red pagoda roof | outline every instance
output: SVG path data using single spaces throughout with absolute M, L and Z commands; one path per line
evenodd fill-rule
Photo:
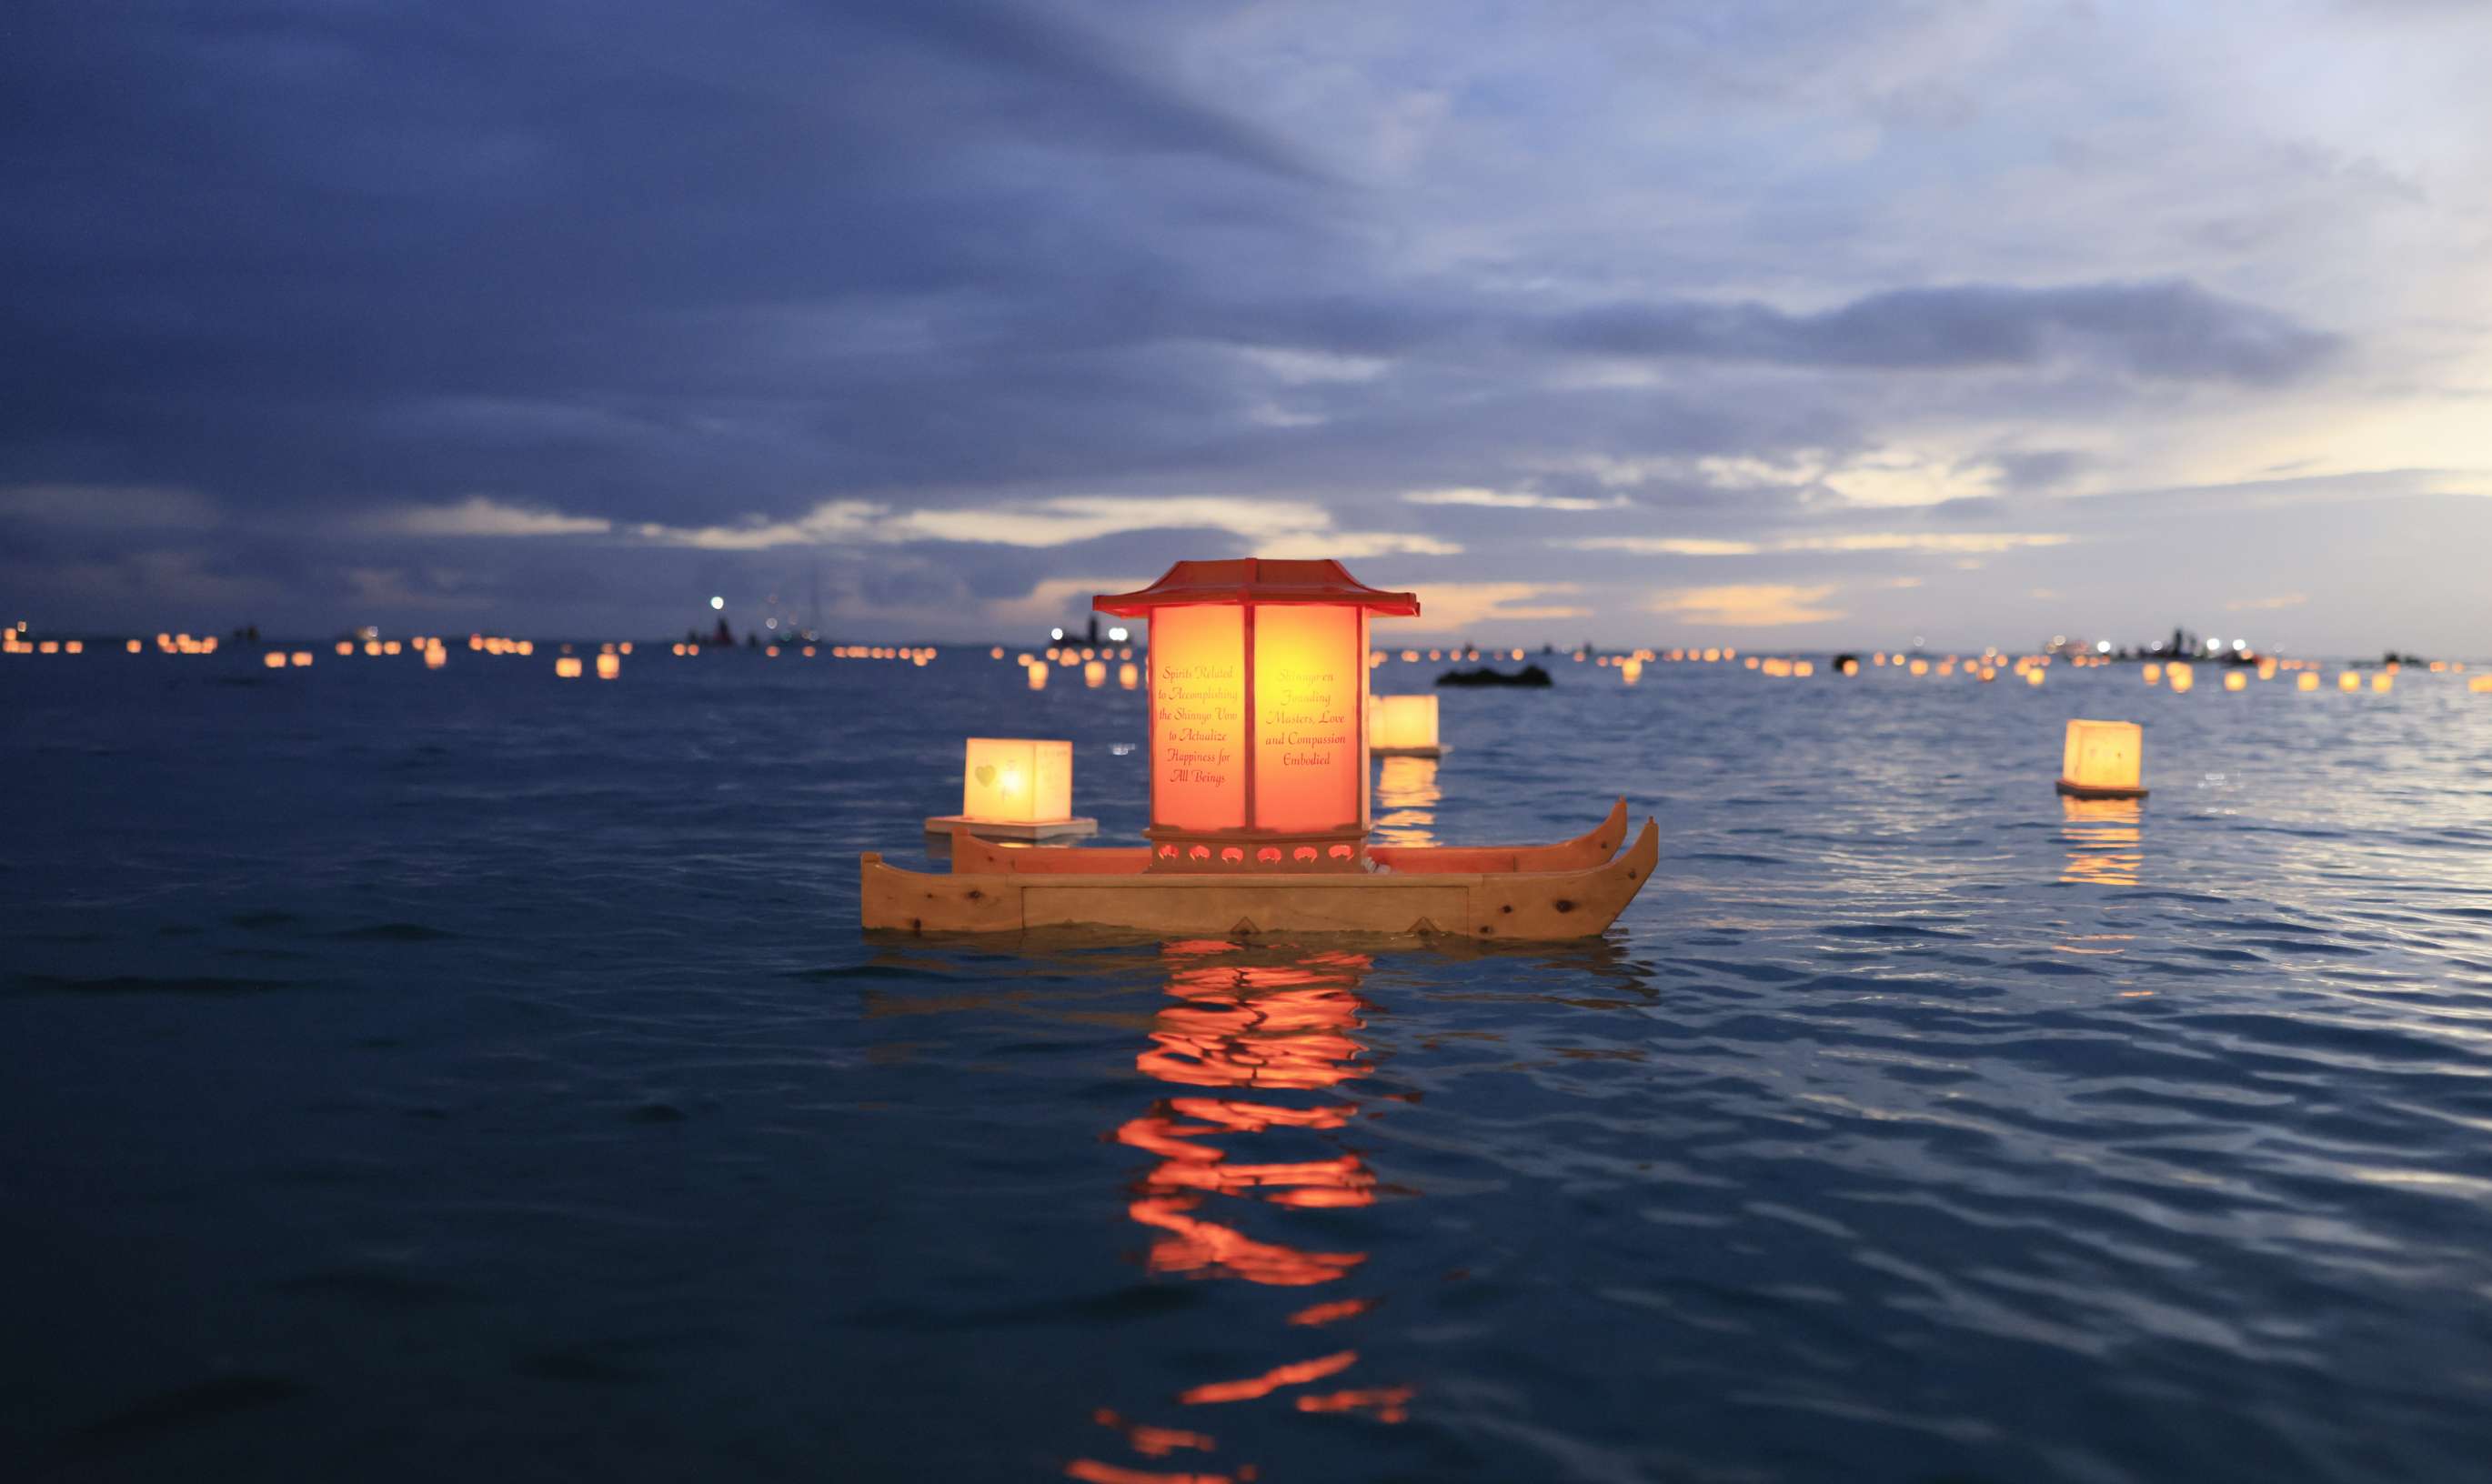
M 1374 612 L 1398 616 L 1417 616 L 1421 609 L 1416 594 L 1377 590 L 1357 581 L 1336 560 L 1248 559 L 1178 561 L 1154 584 L 1132 593 L 1094 596 L 1094 608 L 1114 616 L 1146 617 L 1150 609 L 1164 606 L 1217 604 L 1305 604 L 1354 605 Z

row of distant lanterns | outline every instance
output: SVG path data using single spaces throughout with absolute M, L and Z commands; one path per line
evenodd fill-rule
M 1992 650 L 1977 658 L 1950 655 L 1934 659 L 1879 651 L 1868 656 L 1871 667 L 1901 669 L 1913 676 L 1952 677 L 1959 672 L 1981 683 L 1995 682 L 2003 668 L 2034 688 L 2044 684 L 2046 668 L 2059 662 L 2075 668 L 2107 668 L 2107 657 L 2030 655 L 2012 658 Z M 1637 649 L 1611 656 L 1575 649 L 1570 660 L 1617 669 L 1626 685 L 1639 684 L 1647 663 L 1738 664 L 1768 678 L 1811 678 L 1818 667 L 1808 659 L 1739 654 L 1736 648 Z M 1079 668 L 1086 688 L 1105 688 L 1112 676 L 1122 690 L 1138 690 L 1142 679 L 1130 643 L 1092 647 L 1058 643 L 1041 653 L 1015 654 L 1031 690 L 1044 690 L 1052 668 Z M 418 636 L 402 640 L 370 637 L 334 642 L 338 657 L 414 655 L 435 669 L 446 666 L 448 641 L 437 636 Z M 896 662 L 925 668 L 939 656 L 934 646 L 829 645 L 832 659 Z M 87 647 L 81 639 L 29 639 L 18 624 L 0 630 L 0 654 L 81 655 Z M 1370 651 L 1368 666 L 1480 660 L 1483 650 L 1466 647 Z M 2257 680 L 2268 681 L 2289 673 L 2300 692 L 2321 690 L 2324 678 L 2318 662 L 2264 658 L 2253 667 Z M 2139 670 L 2144 683 L 2185 694 L 2196 685 L 2195 665 L 2177 661 L 2144 663 Z M 2339 669 L 2334 683 L 2341 692 L 2390 692 L 2404 666 L 2393 660 L 2365 676 L 2353 668 Z M 220 651 L 219 637 L 159 632 L 152 646 L 163 654 L 212 655 Z M 535 641 L 472 633 L 465 648 L 491 656 L 534 656 Z M 615 679 L 632 641 L 604 642 L 592 660 L 599 678 Z M 315 656 L 312 650 L 264 650 L 261 663 L 270 669 L 311 667 Z M 590 671 L 566 642 L 556 660 L 556 676 L 575 679 Z M 2228 692 L 2247 690 L 2251 667 L 2226 666 L 2223 683 Z M 772 645 L 761 652 L 774 660 L 785 651 L 815 659 L 817 645 Z M 2463 662 L 2430 661 L 2429 673 L 2466 673 Z M 669 650 L 679 658 L 698 657 L 705 645 L 678 641 Z M 2492 674 L 2470 676 L 2469 691 L 2492 695 Z M 1849 655 L 1836 662 L 1839 675 L 1857 675 L 1862 664 Z M 1487 651 L 1492 659 L 1525 660 L 1528 650 Z M 122 646 L 130 655 L 146 652 L 148 641 L 130 638 Z M 994 645 L 989 657 L 1000 662 L 1008 651 Z

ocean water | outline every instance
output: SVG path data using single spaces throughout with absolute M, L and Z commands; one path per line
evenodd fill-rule
M 1621 794 L 1664 827 L 1661 870 L 1605 938 L 1539 949 L 1432 949 L 1365 942 L 868 941 L 857 929 L 857 852 L 921 859 L 920 817 L 956 807 L 962 735 L 1071 737 L 1079 807 L 1122 840 L 1145 821 L 1142 698 L 949 651 L 932 666 L 636 656 L 616 683 L 555 681 L 549 659 L 335 660 L 304 671 L 263 674 L 240 656 L 0 660 L 0 1467 L 15 1478 L 1049 1480 L 2473 1480 L 2492 1466 L 2492 697 L 2410 670 L 2389 695 L 2148 690 L 2127 667 L 2025 686 L 1651 666 L 1641 685 L 1562 662 L 1554 692 L 1444 695 L 1445 759 L 1379 768 L 1381 835 L 1457 844 L 1571 837 Z M 2146 724 L 2149 801 L 2078 807 L 2053 794 L 2062 722 L 2079 714 Z

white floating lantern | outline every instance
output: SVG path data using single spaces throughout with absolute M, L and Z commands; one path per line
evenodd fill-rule
M 1439 696 L 1429 694 L 1369 697 L 1369 755 L 1376 757 L 1440 757 L 1444 750 L 1440 744 Z
M 1071 816 L 1072 743 L 1060 740 L 970 737 L 965 741 L 961 812 L 955 816 L 928 817 L 924 825 L 929 834 L 947 835 L 957 825 L 982 837 L 1023 841 L 1040 841 L 1096 834 L 1096 819 Z
M 2149 792 L 2142 785 L 2143 733 L 2140 725 L 2116 721 L 2072 720 L 2066 724 L 2062 774 L 2056 787 L 2061 794 L 2081 798 L 2142 798 Z

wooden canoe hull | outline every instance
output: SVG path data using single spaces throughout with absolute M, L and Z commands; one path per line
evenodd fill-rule
M 1583 870 L 1610 860 L 1626 842 L 1629 819 L 1625 800 L 1620 798 L 1595 829 L 1573 840 L 1543 846 L 1466 847 L 1371 846 L 1367 852 L 1371 860 L 1396 874 L 1539 873 Z M 1107 876 L 1137 875 L 1148 869 L 1147 847 L 1045 846 L 1024 848 L 998 846 L 956 829 L 951 842 L 952 872 L 957 875 L 1024 874 Z
M 861 857 L 863 924 L 867 930 L 925 935 L 1011 933 L 1078 928 L 1211 936 L 1269 934 L 1341 933 L 1399 936 L 1448 936 L 1481 942 L 1559 940 L 1593 936 L 1608 929 L 1648 878 L 1658 858 L 1658 826 L 1648 818 L 1633 846 L 1614 858 L 1572 870 L 1413 872 L 1257 877 L 1142 873 L 991 872 L 917 873 L 891 866 L 873 852 Z

